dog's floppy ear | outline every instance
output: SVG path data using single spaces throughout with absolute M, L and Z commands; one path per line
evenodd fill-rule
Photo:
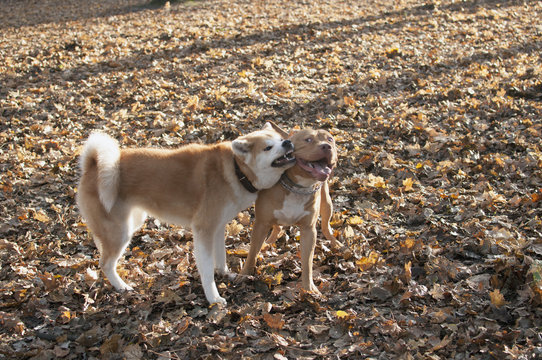
M 235 155 L 245 158 L 251 150 L 253 144 L 245 139 L 239 138 L 232 142 L 232 149 Z
M 280 128 L 280 127 L 273 122 L 271 121 L 267 121 L 262 130 L 273 130 L 280 134 L 283 138 L 287 138 L 288 137 L 288 133 Z

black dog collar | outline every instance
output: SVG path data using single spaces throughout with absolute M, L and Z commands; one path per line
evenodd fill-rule
M 235 158 L 234 157 L 234 162 L 235 172 L 237 176 L 238 179 L 245 189 L 251 193 L 255 193 L 259 190 L 255 188 L 251 182 L 241 170 Z

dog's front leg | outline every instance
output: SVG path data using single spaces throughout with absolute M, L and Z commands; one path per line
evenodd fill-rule
M 338 241 L 334 235 L 330 225 L 330 220 L 332 215 L 333 209 L 332 201 L 329 192 L 329 186 L 326 180 L 321 188 L 320 210 L 321 220 L 321 226 L 322 232 L 327 240 L 329 240 L 331 247 L 335 249 L 338 248 L 343 247 L 342 243 Z
M 215 303 L 226 304 L 226 300 L 220 296 L 215 282 L 214 275 L 215 262 L 214 255 L 214 242 L 216 235 L 216 230 L 214 235 L 209 229 L 194 228 L 193 232 L 194 254 L 198 271 L 201 279 L 202 285 L 207 301 L 211 304 Z
M 263 244 L 265 240 L 267 233 L 269 229 L 269 226 L 266 222 L 260 221 L 259 222 L 257 217 L 254 225 L 250 243 L 250 247 L 248 255 L 244 265 L 241 271 L 241 275 L 251 275 L 254 271 L 257 256 L 260 251 Z
M 319 294 L 320 292 L 315 285 L 313 281 L 312 267 L 313 263 L 313 259 L 316 241 L 316 232 L 315 223 L 311 226 L 306 226 L 300 227 L 300 241 L 301 251 L 302 273 L 302 285 L 303 289 L 309 291 L 314 292 Z

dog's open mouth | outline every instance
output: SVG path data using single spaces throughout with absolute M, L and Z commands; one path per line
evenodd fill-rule
M 329 163 L 327 158 L 324 158 L 317 161 L 308 161 L 298 158 L 297 162 L 300 167 L 311 174 L 314 178 L 320 181 L 326 181 L 330 175 L 333 169 L 333 164 Z
M 281 167 L 289 165 L 294 163 L 296 159 L 295 158 L 293 154 L 293 151 L 289 151 L 284 155 L 274 160 L 271 165 L 273 167 Z

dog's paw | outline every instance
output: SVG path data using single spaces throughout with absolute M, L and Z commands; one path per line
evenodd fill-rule
M 234 284 L 240 284 L 245 282 L 254 281 L 255 277 L 252 275 L 247 275 L 240 273 L 241 274 L 236 274 L 235 278 L 233 281 Z
M 322 295 L 320 291 L 315 284 L 311 281 L 310 284 L 305 284 L 302 286 L 302 290 L 305 292 L 311 293 L 317 296 L 321 296 Z
M 211 300 L 209 300 L 209 302 L 211 305 L 218 304 L 223 306 L 227 305 L 227 301 L 222 297 L 221 296 L 217 296 L 217 297 Z
M 229 275 L 230 273 L 229 269 L 227 265 L 222 266 L 224 267 L 219 267 L 215 268 L 215 272 L 220 275 Z
M 255 269 L 254 267 L 250 267 L 246 265 L 244 265 L 239 274 L 239 275 L 246 276 L 250 276 L 254 275 Z
M 338 250 L 344 247 L 345 245 L 341 242 L 335 239 L 334 241 L 332 240 L 331 239 L 330 245 L 333 250 Z
M 121 292 L 133 291 L 134 290 L 133 287 L 127 284 L 123 281 L 120 281 L 120 282 L 113 284 L 112 284 L 116 291 Z
M 237 275 L 236 273 L 232 272 L 227 268 L 229 267 L 226 267 L 222 269 L 216 269 L 216 273 L 220 276 L 224 277 L 230 281 L 234 281 L 236 279 Z
M 229 281 L 235 281 L 237 277 L 237 274 L 232 272 L 229 272 L 223 275 L 226 276 Z

